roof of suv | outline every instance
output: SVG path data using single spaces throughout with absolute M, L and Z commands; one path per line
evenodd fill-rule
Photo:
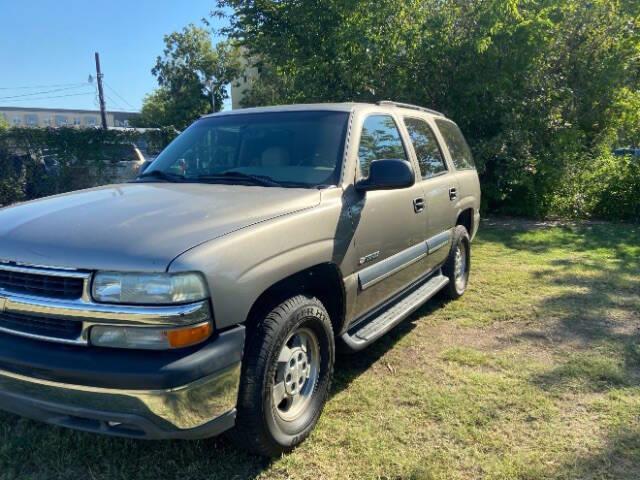
M 283 105 L 262 107 L 258 107 L 234 110 L 220 112 L 203 116 L 203 118 L 214 116 L 270 112 L 299 111 L 319 110 L 330 111 L 339 111 L 350 112 L 356 109 L 368 109 L 375 108 L 392 109 L 399 108 L 408 110 L 419 111 L 441 117 L 446 117 L 441 113 L 427 108 L 409 104 L 389 101 L 381 101 L 375 104 L 367 103 L 346 102 L 344 103 L 324 103 Z

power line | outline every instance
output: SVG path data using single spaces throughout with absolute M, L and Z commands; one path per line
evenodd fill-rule
M 82 84 L 72 87 L 59 88 L 51 90 L 44 91 L 24 94 L 10 96 L 0 97 L 0 100 L 3 100 L 17 98 L 28 97 L 46 94 L 76 89 L 88 85 L 86 84 Z
M 44 97 L 33 98 L 12 100 L 11 101 L 10 103 L 22 102 L 27 101 L 33 101 L 50 99 L 61 98 L 77 96 L 88 95 L 94 95 L 94 91 L 90 92 L 80 93 L 54 96 Z
M 115 89 L 111 87 L 108 83 L 104 82 L 104 83 L 107 87 L 113 93 L 127 105 L 131 108 L 135 110 L 137 110 L 136 107 L 135 107 L 118 93 Z
M 83 85 L 86 83 L 66 83 L 64 84 L 57 84 L 43 85 L 29 86 L 7 87 L 0 87 L 0 90 L 22 90 L 26 89 L 47 88 L 55 88 L 59 87 L 76 86 Z
M 118 110 L 126 111 L 126 108 L 125 108 L 120 104 L 113 99 L 109 94 L 105 93 L 106 98 L 111 102 L 111 104 L 115 106 Z

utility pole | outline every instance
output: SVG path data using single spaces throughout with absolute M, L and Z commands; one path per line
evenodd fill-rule
M 106 110 L 104 96 L 102 80 L 104 75 L 101 73 L 99 53 L 96 51 L 95 56 L 96 69 L 98 89 L 100 107 L 102 126 L 106 131 L 107 127 Z

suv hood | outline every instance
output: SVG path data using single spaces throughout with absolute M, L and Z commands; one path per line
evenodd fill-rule
M 93 270 L 164 271 L 175 257 L 199 244 L 262 221 L 318 205 L 321 193 L 317 190 L 210 184 L 133 183 L 102 187 L 36 200 L 0 210 L 0 260 L 35 265 Z

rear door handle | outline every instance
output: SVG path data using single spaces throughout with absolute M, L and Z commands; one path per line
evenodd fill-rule
M 449 190 L 449 197 L 451 201 L 457 199 L 457 190 L 455 187 L 451 187 Z
M 419 197 L 413 200 L 414 212 L 418 213 L 422 212 L 425 208 L 425 202 L 423 197 Z

